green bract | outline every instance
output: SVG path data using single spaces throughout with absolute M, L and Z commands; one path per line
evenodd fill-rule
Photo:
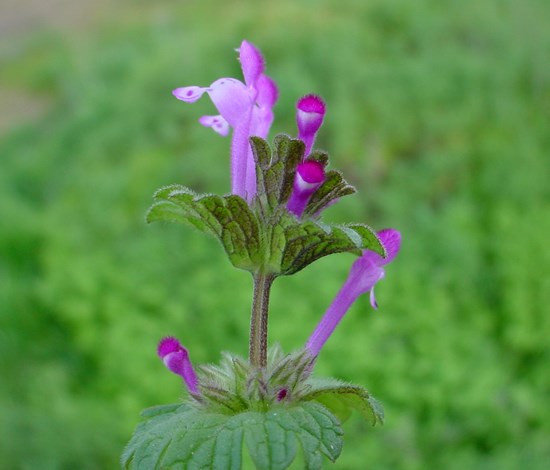
M 141 415 L 147 420 L 140 424 L 122 456 L 122 468 L 136 470 L 167 469 L 195 469 L 240 470 L 242 465 L 242 447 L 243 441 L 257 469 L 270 470 L 286 469 L 294 461 L 300 445 L 306 469 L 315 470 L 321 468 L 323 455 L 335 462 L 342 448 L 342 429 L 332 414 L 323 406 L 315 402 L 307 402 L 293 407 L 277 406 L 265 412 L 250 411 L 232 415 L 204 412 L 188 405 L 168 405 L 147 410 Z
M 138 470 L 163 469 L 191 469 L 240 470 L 243 460 L 243 446 L 258 470 L 282 470 L 288 468 L 297 456 L 301 455 L 306 469 L 316 470 L 321 468 L 324 456 L 334 462 L 341 452 L 343 431 L 340 424 L 355 409 L 373 425 L 383 421 L 382 408 L 365 389 L 330 379 L 311 379 L 310 374 L 314 359 L 304 351 L 284 356 L 277 347 L 269 351 L 269 360 L 266 368 L 258 370 L 243 359 L 226 353 L 219 366 L 203 366 L 199 368 L 200 395 L 187 403 L 161 406 L 146 410 L 142 413 L 143 421 L 137 428 L 122 457 L 122 464 L 125 469 Z
M 336 199 L 355 192 L 354 188 L 346 182 L 338 171 L 331 170 L 326 173 L 326 179 L 312 196 L 301 219 L 287 211 L 286 204 L 292 191 L 297 165 L 303 159 L 304 142 L 279 134 L 275 139 L 273 152 L 266 141 L 257 137 L 251 138 L 257 169 L 257 193 L 250 206 L 239 196 L 198 195 L 184 186 L 172 185 L 161 189 L 154 194 L 155 201 L 147 215 L 147 221 L 173 221 L 188 224 L 218 239 L 234 266 L 252 272 L 260 272 L 277 276 L 296 273 L 321 257 L 340 252 L 350 252 L 360 255 L 362 250 L 368 249 L 384 256 L 384 249 L 375 232 L 365 224 L 334 225 L 322 223 L 317 218 L 318 214 Z M 325 153 L 317 152 L 309 157 L 326 165 L 328 159 Z

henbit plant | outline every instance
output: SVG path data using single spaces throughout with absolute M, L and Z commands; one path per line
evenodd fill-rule
M 365 388 L 333 379 L 312 378 L 312 371 L 321 349 L 349 308 L 362 293 L 370 292 L 372 308 L 377 308 L 374 285 L 384 277 L 384 266 L 393 260 L 400 248 L 400 233 L 392 228 L 376 232 L 364 224 L 335 225 L 321 222 L 323 209 L 355 191 L 338 170 L 327 170 L 328 154 L 311 150 L 326 113 L 325 103 L 316 95 L 307 95 L 297 102 L 298 138 L 276 135 L 272 148 L 265 140 L 273 120 L 273 107 L 277 100 L 278 90 L 273 80 L 264 74 L 264 59 L 258 49 L 244 40 L 238 49 L 245 82 L 230 78 L 221 78 L 207 87 L 190 86 L 174 90 L 175 97 L 186 102 L 194 102 L 207 92 L 220 115 L 200 117 L 200 123 L 225 136 L 232 130 L 231 155 L 232 193 L 226 196 L 197 194 L 185 186 L 173 185 L 159 189 L 154 196 L 155 201 L 147 214 L 147 222 L 168 221 L 187 224 L 219 240 L 232 264 L 251 273 L 254 281 L 248 360 L 225 352 L 219 365 L 202 365 L 195 371 L 186 348 L 174 337 L 163 338 L 158 347 L 158 354 L 168 369 L 182 378 L 189 393 L 185 402 L 144 410 L 143 418 L 122 456 L 122 467 L 135 470 L 189 468 L 240 469 L 243 462 L 243 441 L 257 469 L 286 469 L 294 461 L 300 450 L 306 469 L 320 469 L 325 456 L 335 462 L 341 451 L 343 443 L 341 424 L 355 409 L 372 425 L 383 422 L 383 408 Z M 270 290 L 276 277 L 296 273 L 321 257 L 343 251 L 358 255 L 343 286 L 302 349 L 286 355 L 276 346 L 268 349 L 267 333 Z

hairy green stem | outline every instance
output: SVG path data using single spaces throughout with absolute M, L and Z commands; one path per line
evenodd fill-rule
M 271 286 L 275 277 L 271 274 L 256 273 L 254 276 L 254 287 L 250 329 L 249 358 L 251 364 L 256 367 L 265 367 L 267 363 L 267 343 L 269 298 Z

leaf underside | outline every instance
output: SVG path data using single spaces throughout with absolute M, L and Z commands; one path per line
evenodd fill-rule
M 384 420 L 384 413 L 382 405 L 364 388 L 360 386 L 342 382 L 336 379 L 328 378 L 308 378 L 309 391 L 301 398 L 304 400 L 314 400 L 324 405 L 338 418 L 340 422 L 345 422 L 349 417 L 353 411 L 357 411 L 367 422 L 373 426 L 377 424 L 383 424 Z

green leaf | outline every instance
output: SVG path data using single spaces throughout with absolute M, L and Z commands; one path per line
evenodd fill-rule
M 149 419 L 163 414 L 170 413 L 175 411 L 183 405 L 181 404 L 170 404 L 166 405 L 160 405 L 152 407 L 146 409 L 141 412 L 141 416 Z
M 258 137 L 251 137 L 251 144 L 256 164 L 257 194 L 256 198 L 261 211 L 266 217 L 282 206 L 286 205 L 292 191 L 297 165 L 303 160 L 305 145 L 301 140 L 293 139 L 281 133 L 275 137 L 273 154 L 268 144 L 265 140 Z
M 367 249 L 373 251 L 381 256 L 385 258 L 387 255 L 386 251 L 374 229 L 365 224 L 347 224 L 345 225 L 340 225 L 339 228 L 349 234 L 353 232 L 359 236 L 361 240 L 361 249 Z
M 307 383 L 311 387 L 306 394 L 302 396 L 302 400 L 314 400 L 324 405 L 342 422 L 346 421 L 353 410 L 357 411 L 373 426 L 378 423 L 383 425 L 384 417 L 383 406 L 364 388 L 356 385 L 347 384 L 334 379 L 318 379 L 310 378 Z
M 365 248 L 385 256 L 384 248 L 374 231 L 366 225 L 361 224 L 339 225 L 328 225 L 313 221 L 304 221 L 292 223 L 283 220 L 281 224 L 284 228 L 280 237 L 285 239 L 283 254 L 280 265 L 280 273 L 286 275 L 292 274 L 304 268 L 321 257 L 336 253 L 349 252 L 360 255 Z
M 177 222 L 190 225 L 207 234 L 217 238 L 224 248 L 234 266 L 248 270 L 253 270 L 263 262 L 263 251 L 258 220 L 245 200 L 235 195 L 220 196 L 216 195 L 197 195 L 187 188 L 179 185 L 175 185 L 158 190 L 154 196 L 156 202 L 152 206 L 146 216 L 147 222 L 164 221 Z
M 280 135 L 275 138 L 274 142 L 276 151 L 274 161 L 281 164 L 280 186 L 279 189 L 278 201 L 280 205 L 285 205 L 290 197 L 292 192 L 294 183 L 296 170 L 298 165 L 303 159 L 305 148 L 305 144 L 300 140 L 296 139 L 292 139 L 285 135 Z
M 128 470 L 179 469 L 195 469 L 206 468 L 220 470 L 237 470 L 241 469 L 243 440 L 257 470 L 282 470 L 288 468 L 297 456 L 298 445 L 301 447 L 306 469 L 315 470 L 321 468 L 323 456 L 335 461 L 341 452 L 343 432 L 336 418 L 322 404 L 311 401 L 291 406 L 276 405 L 266 412 L 248 411 L 232 415 L 213 413 L 201 408 L 187 405 L 168 405 L 143 414 L 144 420 L 137 428 L 122 456 L 122 467 Z
M 329 159 L 329 154 L 323 151 L 316 150 L 309 155 L 306 160 L 313 161 L 320 163 L 325 167 L 327 166 Z
M 311 197 L 306 207 L 302 216 L 304 218 L 311 217 L 315 217 L 321 210 L 325 208 L 338 198 L 355 193 L 356 189 L 347 182 L 339 171 L 335 170 L 331 170 L 325 173 L 325 180 L 323 183 L 315 192 Z
M 194 192 L 188 188 L 182 185 L 176 184 L 172 184 L 174 185 L 169 185 L 158 189 L 153 195 L 154 201 L 158 201 L 166 199 L 171 193 L 180 193 L 194 195 Z

